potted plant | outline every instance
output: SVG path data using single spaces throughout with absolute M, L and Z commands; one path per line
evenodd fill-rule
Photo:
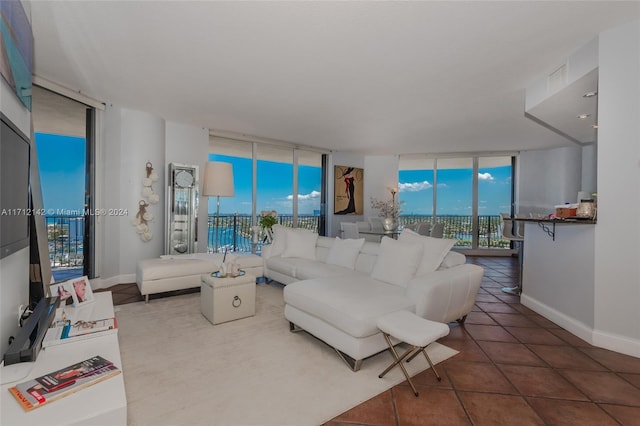
M 277 213 L 274 209 L 270 211 L 262 211 L 260 215 L 259 224 L 262 228 L 265 234 L 263 241 L 264 242 L 270 243 L 273 239 L 272 229 L 273 225 L 278 223 L 277 217 Z

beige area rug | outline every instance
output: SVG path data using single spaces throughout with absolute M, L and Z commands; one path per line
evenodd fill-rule
M 256 316 L 213 326 L 200 314 L 200 294 L 196 293 L 119 306 L 115 309 L 119 327 L 119 337 L 128 405 L 128 424 L 133 425 L 296 425 L 319 425 L 403 381 L 403 374 L 397 367 L 380 380 L 377 376 L 391 361 L 391 355 L 386 351 L 364 361 L 360 371 L 353 373 L 330 347 L 305 333 L 291 333 L 283 312 L 282 287 L 273 285 L 257 285 Z M 457 351 L 436 343 L 430 346 L 428 351 L 435 364 L 455 355 Z M 412 376 L 429 366 L 422 356 L 407 365 Z

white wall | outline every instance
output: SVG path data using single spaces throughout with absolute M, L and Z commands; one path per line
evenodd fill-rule
M 164 246 L 165 125 L 164 119 L 148 113 L 110 106 L 104 112 L 104 131 L 101 149 L 104 160 L 103 168 L 99 166 L 97 172 L 101 174 L 103 200 L 97 200 L 98 207 L 108 209 L 128 209 L 128 216 L 104 216 L 98 224 L 98 232 L 103 232 L 103 246 L 100 251 L 103 256 L 100 274 L 101 281 L 95 283 L 98 288 L 106 287 L 123 282 L 134 282 L 137 261 L 141 259 L 154 258 L 162 254 Z M 155 192 L 161 197 L 159 203 L 150 205 L 147 209 L 155 218 L 148 224 L 154 238 L 148 242 L 143 242 L 131 222 L 138 212 L 139 202 L 142 198 L 142 180 L 146 175 L 146 162 L 151 162 L 160 179 L 152 185 Z
M 577 147 L 566 147 L 547 150 L 524 151 L 520 153 L 518 175 L 519 188 L 518 195 L 518 211 L 525 214 L 532 213 L 550 214 L 554 212 L 554 206 L 567 202 L 576 203 L 577 195 L 582 186 L 582 148 Z
M 208 158 L 209 148 L 209 132 L 207 128 L 198 127 L 172 122 L 166 122 L 166 144 L 165 161 L 167 165 L 171 163 L 177 163 L 191 165 L 197 165 L 199 168 L 199 193 L 201 193 L 204 180 L 204 168 Z M 207 233 L 208 197 L 201 196 L 199 200 L 198 217 L 198 221 L 197 252 L 207 252 Z M 164 179 L 164 192 L 168 184 L 166 173 Z
M 593 193 L 597 192 L 597 144 L 593 144 L 582 147 L 582 163 L 581 186 L 581 190 L 592 194 Z
M 523 281 L 521 302 L 525 305 L 576 335 L 587 341 L 591 341 L 591 336 L 594 325 L 594 236 L 595 225 L 587 224 L 558 224 L 555 228 L 555 235 L 553 239 L 536 224 L 527 222 L 525 226 Z
M 17 329 L 17 312 L 20 304 L 28 305 L 29 301 L 29 249 L 28 247 L 0 260 L 0 357 L 4 354 L 8 346 L 8 339 Z M 17 98 L 12 88 L 0 77 L 0 111 L 24 133 L 27 137 L 31 138 L 30 113 Z
M 595 276 L 595 329 L 594 343 L 640 357 L 640 238 L 640 146 L 640 21 L 636 21 L 602 33 L 600 39 L 598 159 L 598 223 L 596 227 Z
M 365 189 L 364 187 L 365 205 L 364 212 L 365 217 L 378 216 L 378 211 L 372 209 L 370 203 L 371 196 L 381 201 L 391 200 L 392 196 L 388 188 L 398 188 L 398 178 L 399 158 L 396 154 L 391 156 L 365 156 Z

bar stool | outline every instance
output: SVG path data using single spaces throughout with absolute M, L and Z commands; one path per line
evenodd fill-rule
M 395 360 L 392 364 L 387 367 L 379 376 L 380 379 L 394 367 L 398 365 L 409 383 L 416 397 L 419 395 L 402 361 L 408 357 L 407 362 L 409 362 L 419 354 L 423 353 L 427 361 L 437 377 L 438 381 L 442 380 L 431 360 L 425 350 L 428 345 L 441 338 L 449 334 L 449 327 L 445 324 L 428 320 L 420 317 L 408 311 L 397 311 L 380 317 L 377 321 L 377 325 L 387 342 L 389 349 Z M 403 354 L 399 356 L 395 349 L 390 337 L 397 339 L 410 345 L 410 348 Z

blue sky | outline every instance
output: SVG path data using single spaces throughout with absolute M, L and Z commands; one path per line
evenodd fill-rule
M 85 159 L 86 151 L 84 138 L 37 133 L 35 137 L 37 149 L 44 208 L 47 210 L 51 209 L 55 210 L 68 209 L 82 211 L 84 206 L 85 170 Z
M 258 160 L 258 175 L 263 177 L 258 180 L 257 191 L 257 212 L 264 210 L 275 210 L 282 214 L 292 214 L 293 164 Z M 235 193 L 233 198 L 220 198 L 220 213 L 251 213 L 252 191 L 251 183 L 252 179 L 252 159 L 213 154 L 209 154 L 209 160 L 229 162 L 233 165 Z M 321 168 L 301 165 L 298 171 L 298 210 L 300 214 L 311 214 L 320 209 Z M 212 196 L 209 200 L 209 212 L 216 212 L 216 198 Z
M 68 209 L 81 211 L 83 207 L 85 166 L 85 138 L 35 133 L 45 209 Z M 258 185 L 257 210 L 275 210 L 282 214 L 292 214 L 292 164 L 258 160 Z M 472 190 L 470 169 L 446 169 L 438 171 L 438 215 L 471 215 Z M 479 215 L 497 215 L 501 212 L 510 212 L 511 166 L 479 169 Z M 403 201 L 402 214 L 431 214 L 433 195 L 433 170 L 404 170 L 399 172 L 399 199 Z M 234 170 L 235 197 L 220 197 L 220 214 L 241 213 L 246 214 L 251 213 L 251 201 L 252 163 L 250 159 L 211 154 L 209 160 L 231 162 Z M 312 214 L 320 208 L 321 168 L 309 166 L 299 166 L 299 214 Z M 209 213 L 216 213 L 216 197 L 209 197 Z
M 472 169 L 444 169 L 438 171 L 437 204 L 438 209 L 437 214 L 446 215 L 470 215 L 472 203 Z M 479 184 L 479 215 L 497 215 L 501 212 L 510 212 L 511 184 L 511 166 L 501 166 L 503 167 L 480 168 L 478 172 Z M 399 200 L 404 201 L 401 214 L 431 214 L 433 210 L 433 190 L 434 174 L 432 170 L 400 170 L 399 175 Z

